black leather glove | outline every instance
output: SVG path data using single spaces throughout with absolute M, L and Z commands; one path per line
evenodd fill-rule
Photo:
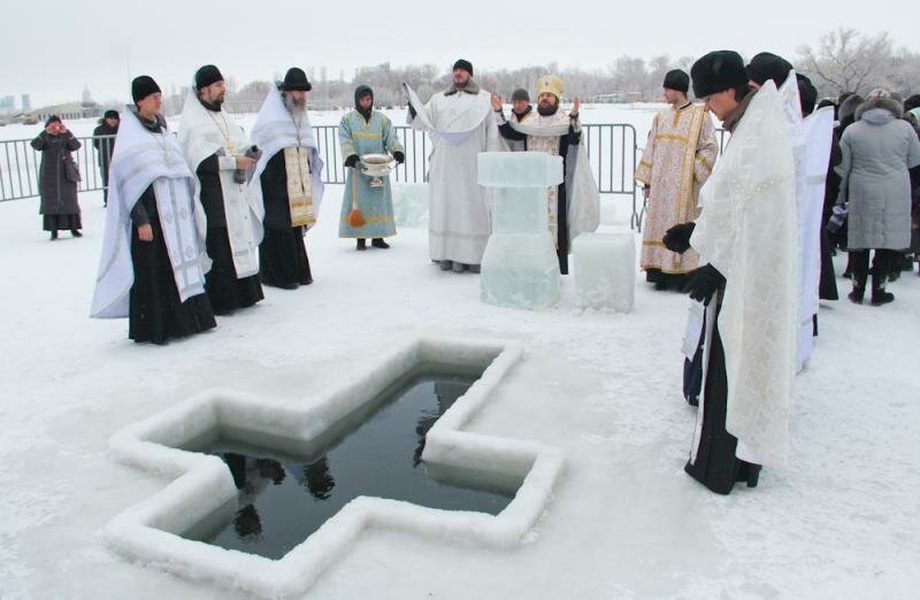
M 668 250 L 681 254 L 690 248 L 690 238 L 695 227 L 695 222 L 690 221 L 673 226 L 667 230 L 662 240 Z
M 394 151 L 392 154 L 394 158 L 399 164 L 403 164 L 405 160 L 405 155 L 403 152 L 399 151 Z
M 344 166 L 350 168 L 355 167 L 360 157 L 356 154 L 351 154 L 353 155 L 348 156 L 344 162 Z
M 725 284 L 726 280 L 724 276 L 709 263 L 691 272 L 687 282 L 682 289 L 682 292 L 689 293 L 690 297 L 695 300 L 702 301 L 704 305 L 708 306 L 713 296 L 718 289 Z
M 413 119 L 417 116 L 417 112 L 414 107 L 410 104 L 408 106 L 408 110 L 412 119 Z

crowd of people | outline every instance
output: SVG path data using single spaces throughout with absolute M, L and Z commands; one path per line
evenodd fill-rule
M 830 255 L 839 248 L 850 252 L 851 301 L 862 304 L 871 273 L 871 304 L 884 305 L 895 299 L 886 286 L 917 248 L 917 184 L 920 173 L 919 97 L 910 97 L 905 106 L 885 90 L 818 104 L 815 86 L 782 57 L 762 52 L 747 63 L 734 51 L 713 51 L 696 61 L 690 71 L 668 71 L 662 86 L 669 107 L 656 115 L 634 178 L 642 187 L 647 207 L 640 266 L 657 290 L 680 289 L 694 300 L 685 343 L 684 395 L 700 414 L 686 472 L 716 493 L 729 493 L 738 480 L 756 487 L 762 465 L 784 465 L 795 374 L 811 355 L 802 340 L 817 334 L 817 298 L 837 299 Z M 117 137 L 97 147 L 107 189 L 106 231 L 92 311 L 94 317 L 128 317 L 130 339 L 157 344 L 213 328 L 217 317 L 252 306 L 263 299 L 262 284 L 291 290 L 313 282 L 304 237 L 317 218 L 324 193 L 321 159 L 308 118 L 307 95 L 313 87 L 302 69 L 294 67 L 269 91 L 249 135 L 223 109 L 227 86 L 218 67 L 207 64 L 196 71 L 176 137 L 167 130 L 159 85 L 147 75 L 132 81 L 133 104 L 104 117 L 97 134 Z M 477 181 L 477 155 L 489 151 L 535 151 L 563 157 L 564 182 L 547 190 L 548 231 L 556 245 L 560 274 L 566 274 L 573 238 L 598 227 L 599 197 L 582 142 L 578 98 L 563 111 L 564 81 L 550 74 L 537 80 L 535 109 L 525 88 L 514 90 L 507 118 L 502 97 L 479 87 L 471 62 L 460 58 L 452 67 L 452 84 L 423 103 L 407 84 L 408 124 L 431 135 L 429 178 L 429 259 L 444 271 L 477 273 L 491 232 L 488 193 Z M 339 142 L 347 177 L 340 214 L 339 237 L 355 240 L 355 250 L 385 249 L 396 230 L 390 181 L 379 176 L 380 164 L 407 159 L 389 118 L 374 109 L 374 90 L 362 84 L 354 92 L 354 107 L 339 123 Z M 80 236 L 79 206 L 66 158 L 80 143 L 53 117 L 32 145 L 42 152 L 42 213 L 53 240 L 61 228 Z M 730 135 L 720 154 L 711 114 Z M 690 87 L 701 105 L 688 100 Z

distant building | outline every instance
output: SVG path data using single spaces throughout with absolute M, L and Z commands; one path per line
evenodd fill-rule
M 12 112 L 15 107 L 15 97 L 11 95 L 0 97 L 0 112 Z
M 21 96 L 22 112 L 30 112 L 32 107 L 31 106 L 31 101 L 30 94 L 22 94 Z

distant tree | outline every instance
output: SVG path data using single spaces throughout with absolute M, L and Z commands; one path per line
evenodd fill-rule
M 864 95 L 876 87 L 885 85 L 892 63 L 892 48 L 886 31 L 873 37 L 866 37 L 852 29 L 841 28 L 820 36 L 817 51 L 808 46 L 801 46 L 798 51 L 800 58 L 798 65 L 799 70 L 810 77 L 823 95 L 837 96 L 846 91 L 858 93 Z

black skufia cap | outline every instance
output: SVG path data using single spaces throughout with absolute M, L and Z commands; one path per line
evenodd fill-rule
M 676 69 L 668 72 L 665 76 L 663 86 L 665 88 L 676 90 L 685 93 L 689 90 L 690 78 L 688 74 L 682 70 Z
M 219 81 L 223 81 L 224 78 L 218 68 L 213 65 L 205 65 L 198 69 L 195 75 L 195 79 L 196 89 L 200 89 L 211 85 Z
M 161 90 L 155 81 L 149 76 L 143 75 L 135 78 L 132 82 L 132 97 L 135 104 L 150 95 L 156 93 L 161 93 Z

